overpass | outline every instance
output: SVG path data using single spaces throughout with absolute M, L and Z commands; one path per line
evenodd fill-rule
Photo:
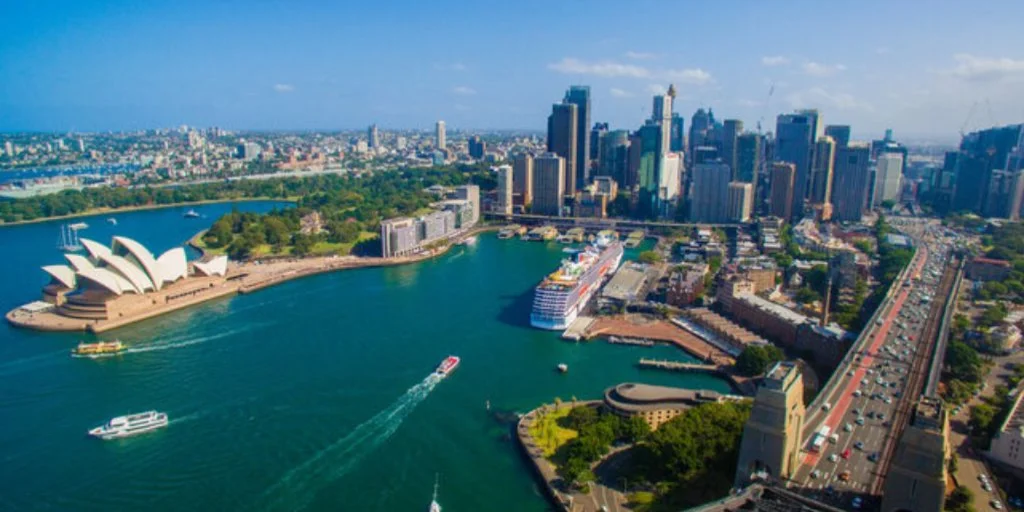
M 529 214 L 507 214 L 495 212 L 483 212 L 484 217 L 493 220 L 504 220 L 526 225 L 552 225 L 558 227 L 580 227 L 596 229 L 630 230 L 641 229 L 691 229 L 696 227 L 717 228 L 738 228 L 748 225 L 741 223 L 718 223 L 714 224 L 698 223 L 682 223 L 663 221 L 654 221 L 612 218 L 580 217 L 564 217 Z

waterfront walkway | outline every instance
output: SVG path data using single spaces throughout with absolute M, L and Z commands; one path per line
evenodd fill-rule
M 701 360 L 718 365 L 732 366 L 735 362 L 734 358 L 724 351 L 689 332 L 667 321 L 653 319 L 636 314 L 630 315 L 605 316 L 596 318 L 588 327 L 584 337 L 588 339 L 600 336 L 615 336 L 625 338 L 633 338 L 659 341 L 669 343 L 682 349 Z

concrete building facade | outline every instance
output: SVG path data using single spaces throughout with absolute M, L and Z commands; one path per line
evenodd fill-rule
M 562 216 L 562 206 L 565 193 L 565 184 L 566 174 L 565 169 L 566 159 L 556 153 L 550 152 L 540 155 L 533 159 L 533 200 L 531 212 L 536 214 Z
M 730 222 L 748 222 L 751 218 L 753 206 L 753 184 L 744 182 L 734 181 L 728 184 L 728 207 L 727 217 Z
M 744 427 L 739 453 L 735 483 L 735 487 L 744 487 L 754 480 L 774 480 L 791 478 L 799 466 L 801 433 L 806 412 L 803 401 L 804 387 L 798 366 L 789 362 L 780 362 L 768 371 L 757 392 L 750 417 Z
M 772 170 L 770 184 L 771 192 L 769 200 L 770 204 L 769 209 L 770 215 L 777 217 L 786 221 L 791 221 L 794 213 L 793 208 L 794 200 L 793 202 L 795 178 L 796 173 L 794 164 L 787 162 L 777 162 L 772 165 Z
M 495 211 L 499 213 L 508 214 L 512 214 L 513 202 L 513 178 L 514 172 L 512 167 L 508 165 L 503 165 L 491 169 L 496 172 L 497 180 L 497 195 L 495 205 Z
M 916 405 L 909 425 L 905 428 L 899 441 L 885 480 L 881 508 L 882 512 L 915 511 L 941 511 L 944 507 L 948 474 L 947 470 L 949 461 L 948 420 L 942 401 L 937 398 L 923 397 Z
M 520 153 L 513 156 L 512 160 L 513 172 L 512 187 L 513 185 L 513 201 L 516 206 L 528 207 L 532 202 L 534 169 L 534 158 L 532 154 L 528 153 Z

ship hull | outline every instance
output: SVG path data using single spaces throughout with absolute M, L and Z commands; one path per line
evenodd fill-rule
M 535 290 L 534 303 L 530 318 L 530 325 L 535 328 L 550 330 L 565 330 L 573 323 L 602 285 L 603 279 L 612 274 L 619 266 L 623 253 L 621 245 L 605 249 L 601 254 L 599 259 L 573 289 L 562 291 L 543 290 L 540 286 Z

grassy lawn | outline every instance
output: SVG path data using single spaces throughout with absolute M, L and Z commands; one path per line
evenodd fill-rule
M 212 248 L 207 245 L 203 239 L 201 235 L 205 234 L 205 229 L 200 235 L 192 239 L 191 242 L 204 251 L 210 255 L 222 255 L 226 253 L 227 247 L 217 248 Z
M 639 491 L 628 494 L 628 501 L 629 505 L 634 511 L 641 512 L 645 512 L 651 509 L 655 499 L 654 493 L 646 491 Z
M 322 256 L 334 254 L 341 255 L 346 255 L 350 254 L 353 247 L 359 242 L 373 239 L 378 237 L 377 233 L 363 231 L 360 234 L 357 242 L 349 243 L 345 243 L 319 242 L 313 245 L 310 252 L 311 256 Z M 275 253 L 272 251 L 273 247 L 269 244 L 262 244 L 252 251 L 252 257 L 290 255 L 292 252 L 292 246 L 288 245 L 284 246 L 281 252 Z
M 542 450 L 544 456 L 549 458 L 554 455 L 559 447 L 578 436 L 577 431 L 561 427 L 558 423 L 558 420 L 567 416 L 572 408 L 564 407 L 553 412 L 548 412 L 541 416 L 530 428 L 530 433 L 536 443 Z

